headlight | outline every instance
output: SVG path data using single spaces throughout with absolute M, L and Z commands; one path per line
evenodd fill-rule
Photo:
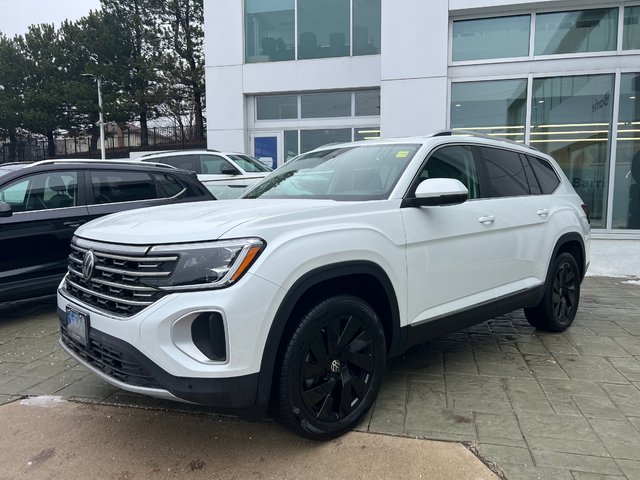
M 263 240 L 256 238 L 248 238 L 202 243 L 165 245 L 151 247 L 150 253 L 173 253 L 179 257 L 172 275 L 168 278 L 160 281 L 154 286 L 160 290 L 171 291 L 212 289 L 227 287 L 238 281 L 258 257 L 266 244 Z

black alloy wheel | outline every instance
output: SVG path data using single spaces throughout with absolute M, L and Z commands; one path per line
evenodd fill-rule
M 581 277 L 579 268 L 575 259 L 571 254 L 564 252 L 557 256 L 551 264 L 542 301 L 537 305 L 531 308 L 525 308 L 524 311 L 527 319 L 531 325 L 539 329 L 555 332 L 565 331 L 574 321 L 579 304 Z
M 351 429 L 370 408 L 379 390 L 386 360 L 386 350 L 384 332 L 376 312 L 365 302 L 356 297 L 342 295 L 327 299 L 317 305 L 306 314 L 291 338 L 284 354 L 280 372 L 280 383 L 278 404 L 280 421 L 288 428 L 308 438 L 321 440 L 335 437 Z

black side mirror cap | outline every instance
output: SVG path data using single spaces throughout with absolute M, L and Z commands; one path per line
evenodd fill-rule
M 12 217 L 13 213 L 12 208 L 8 203 L 0 201 L 0 218 Z

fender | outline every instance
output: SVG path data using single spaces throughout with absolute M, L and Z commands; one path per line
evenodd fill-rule
M 555 246 L 551 257 L 549 260 L 549 266 L 552 259 L 556 258 L 561 248 L 566 244 L 570 242 L 577 241 L 581 247 L 582 259 L 582 263 L 580 266 L 582 271 L 581 274 L 582 278 L 580 279 L 583 280 L 586 273 L 587 260 L 585 252 L 585 248 L 583 236 L 576 232 L 570 232 L 562 235 L 557 241 Z
M 384 270 L 378 265 L 369 261 L 347 261 L 320 267 L 306 273 L 294 283 L 285 296 L 275 316 L 268 335 L 263 353 L 256 396 L 256 405 L 266 407 L 270 398 L 275 368 L 281 341 L 291 315 L 298 302 L 306 292 L 310 291 L 314 286 L 326 281 L 352 275 L 368 275 L 373 277 L 381 284 L 385 291 L 391 308 L 391 316 L 392 340 L 389 351 L 389 356 L 400 353 L 404 345 L 406 333 L 400 330 L 400 317 L 397 299 L 392 283 Z

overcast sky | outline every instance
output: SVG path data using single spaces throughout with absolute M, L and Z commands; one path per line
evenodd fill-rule
M 100 0 L 0 0 L 0 31 L 9 37 L 27 32 L 29 24 L 54 23 L 57 28 L 61 23 L 64 19 L 76 20 L 85 15 L 91 10 L 99 9 Z

